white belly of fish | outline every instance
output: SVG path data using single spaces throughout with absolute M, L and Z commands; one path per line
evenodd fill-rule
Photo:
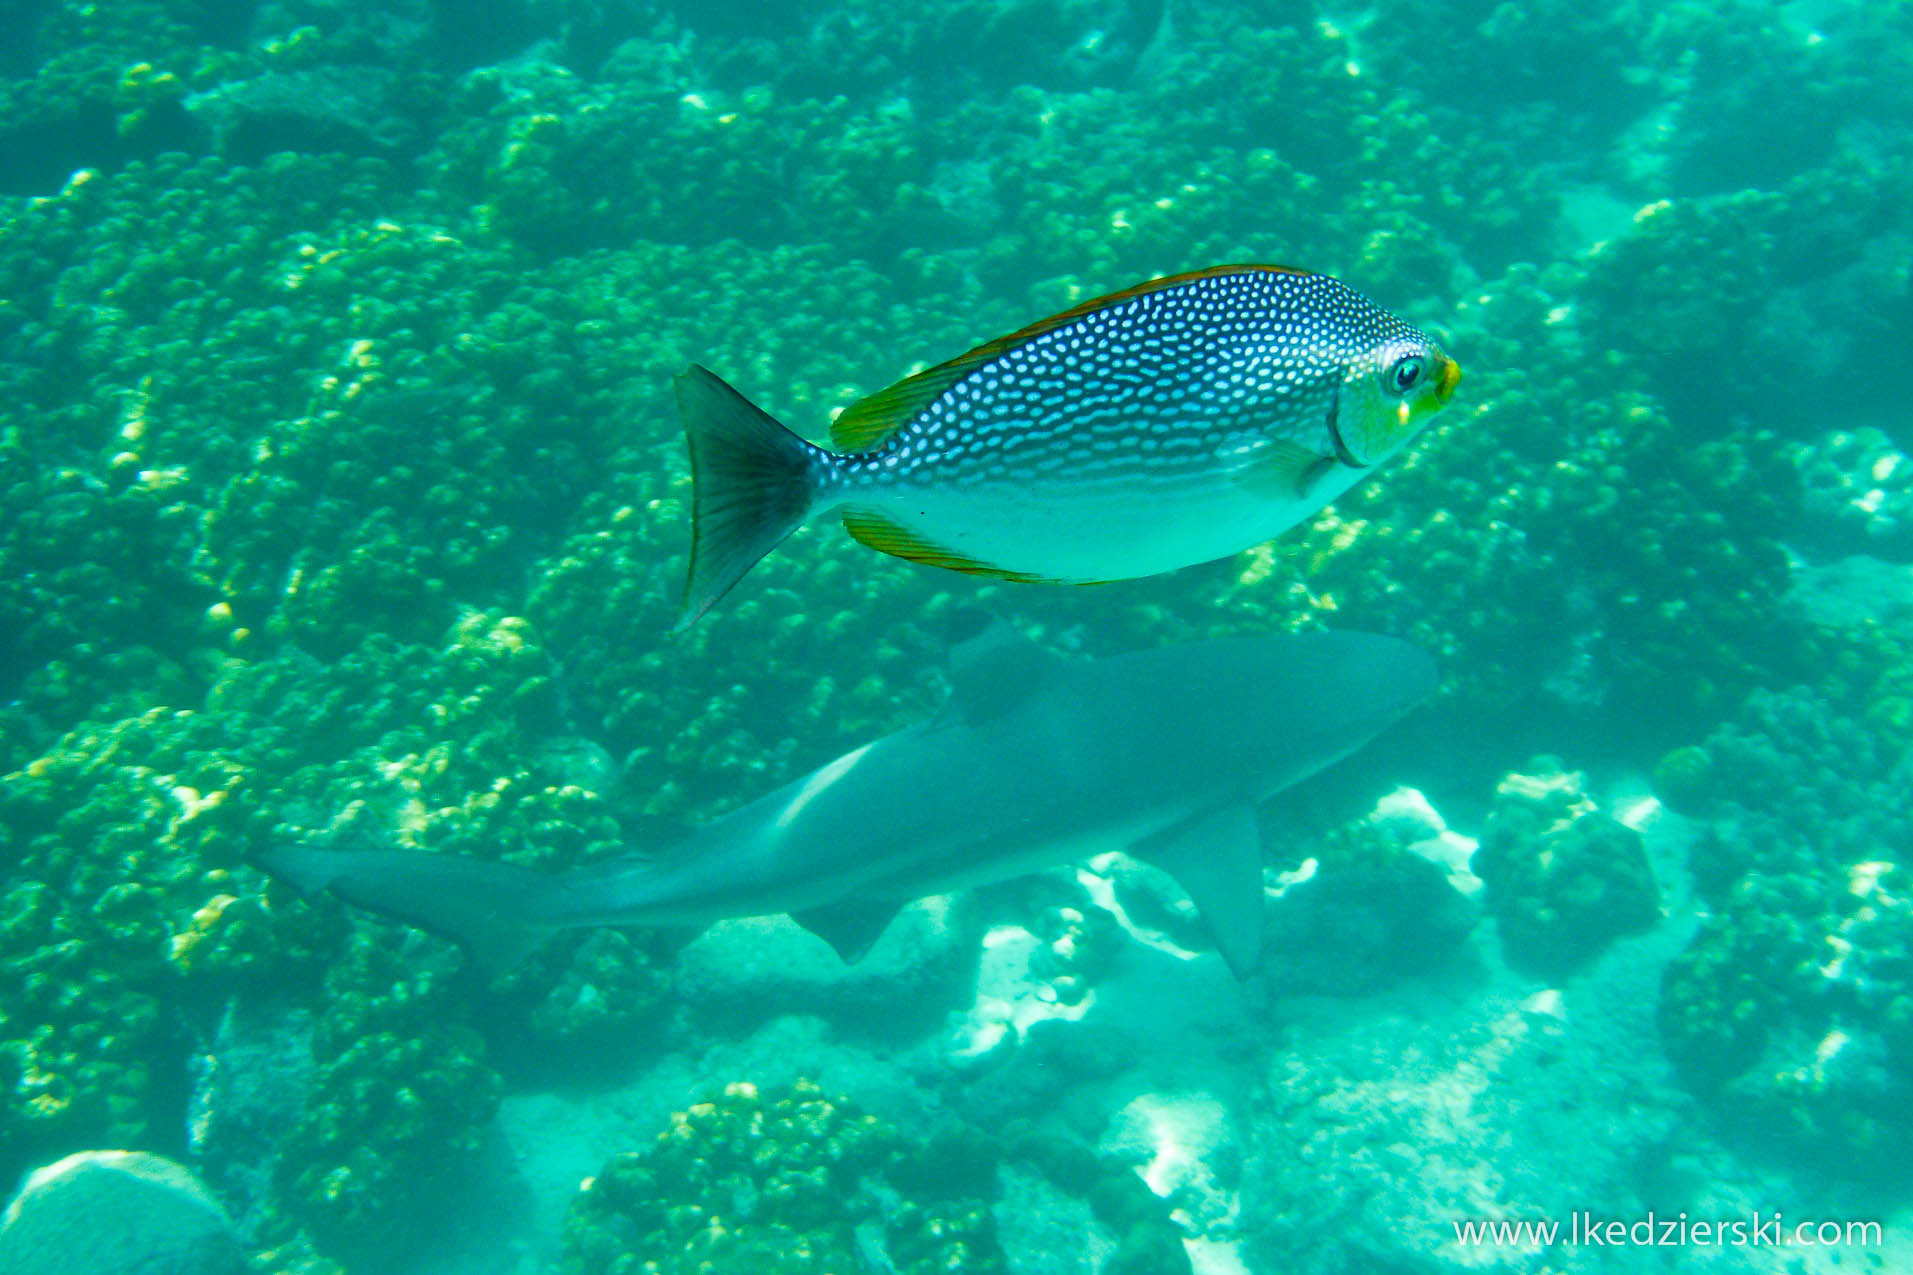
M 1039 486 L 990 483 L 937 488 L 898 487 L 859 501 L 929 545 L 1011 575 L 1067 582 L 1095 582 L 1151 575 L 1231 556 L 1272 538 L 1313 515 L 1369 472 L 1337 465 L 1312 484 L 1308 495 L 1276 499 L 1225 476 L 1192 477 L 1179 481 L 1074 483 Z

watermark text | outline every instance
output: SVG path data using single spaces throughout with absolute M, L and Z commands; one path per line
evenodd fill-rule
M 1464 1247 L 1505 1247 L 1539 1249 L 1563 1245 L 1582 1247 L 1879 1247 L 1883 1241 L 1882 1224 L 1876 1220 L 1839 1220 L 1793 1221 L 1779 1211 L 1731 1217 L 1696 1217 L 1684 1210 L 1670 1216 L 1651 1212 L 1632 1218 L 1608 1217 L 1588 1211 L 1574 1211 L 1565 1219 L 1465 1219 L 1452 1222 L 1455 1241 Z

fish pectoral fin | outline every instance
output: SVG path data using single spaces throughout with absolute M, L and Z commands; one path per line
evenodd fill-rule
M 856 901 L 831 904 L 790 914 L 795 922 L 830 944 L 844 962 L 852 965 L 861 961 L 901 909 L 902 903 L 876 903 Z
M 1335 455 L 1323 455 L 1289 440 L 1269 439 L 1258 441 L 1234 477 L 1237 483 L 1259 497 L 1271 500 L 1286 501 L 1307 497 L 1320 479 L 1338 464 Z
M 932 542 L 880 512 L 868 509 L 850 508 L 842 514 L 843 524 L 850 535 L 867 546 L 890 555 L 936 567 L 1019 582 L 1041 581 L 1046 578 L 1010 571 L 962 554 Z
M 1256 970 L 1262 954 L 1264 934 L 1264 897 L 1259 830 L 1253 809 L 1243 805 L 1225 807 L 1194 817 L 1132 846 L 1130 852 L 1173 876 L 1192 899 L 1225 962 L 1238 980 L 1246 979 Z

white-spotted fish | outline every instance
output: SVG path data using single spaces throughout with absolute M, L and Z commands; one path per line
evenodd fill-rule
M 1086 583 L 1149 575 L 1227 556 L 1269 539 L 1322 508 L 1403 445 L 1452 394 L 1461 370 L 1428 336 L 1329 276 L 1278 266 L 1232 264 L 1159 279 L 1090 301 L 906 379 L 842 412 L 831 430 L 836 452 L 803 441 L 702 366 L 677 377 L 677 394 L 693 468 L 693 547 L 680 630 L 695 622 L 761 558 L 804 521 L 837 509 L 853 537 L 881 551 L 934 566 L 1014 580 Z

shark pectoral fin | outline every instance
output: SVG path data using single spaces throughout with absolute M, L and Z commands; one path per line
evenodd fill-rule
M 854 964 L 860 962 L 901 909 L 902 903 L 875 903 L 857 901 L 831 904 L 790 914 L 794 921 L 830 944 L 844 962 Z
M 1255 971 L 1263 950 L 1264 896 L 1258 826 L 1253 810 L 1246 805 L 1226 807 L 1191 819 L 1131 847 L 1132 853 L 1173 876 L 1193 900 L 1219 951 L 1237 979 L 1246 979 Z

